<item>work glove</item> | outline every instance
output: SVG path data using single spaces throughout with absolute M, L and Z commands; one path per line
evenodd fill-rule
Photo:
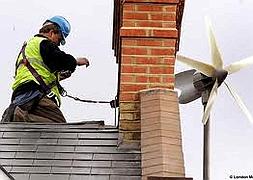
M 70 77 L 71 75 L 71 71 L 67 70 L 65 71 L 63 71 L 59 72 L 59 79 L 60 81 Z

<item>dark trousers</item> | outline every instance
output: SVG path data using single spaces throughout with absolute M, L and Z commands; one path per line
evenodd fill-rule
M 10 105 L 4 112 L 2 122 L 19 122 L 40 123 L 66 123 L 66 120 L 63 115 L 58 106 L 50 99 L 48 97 L 44 96 L 36 101 L 34 99 L 21 105 L 13 105 L 15 106 Z

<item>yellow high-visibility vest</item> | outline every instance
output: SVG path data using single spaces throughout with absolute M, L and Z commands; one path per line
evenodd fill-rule
M 41 56 L 40 51 L 40 45 L 41 41 L 46 39 L 47 38 L 39 37 L 32 37 L 31 39 L 27 41 L 27 44 L 25 50 L 25 54 L 32 67 L 33 67 L 42 78 L 44 82 L 48 85 L 56 83 L 52 83 L 58 81 L 59 73 L 57 72 L 50 72 L 49 68 L 45 65 Z M 35 81 L 39 86 L 39 83 L 25 65 L 21 63 L 17 68 L 14 83 L 13 81 L 12 89 L 14 90 L 21 85 L 22 85 L 30 81 Z M 51 89 L 51 90 L 56 96 L 60 104 L 61 101 L 60 98 L 60 94 L 57 86 L 55 84 Z M 21 52 L 18 58 L 16 64 L 19 64 L 23 57 Z

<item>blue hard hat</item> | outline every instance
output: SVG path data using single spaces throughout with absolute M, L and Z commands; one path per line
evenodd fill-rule
M 67 42 L 65 42 L 65 38 L 69 35 L 71 28 L 70 24 L 64 17 L 60 16 L 55 16 L 49 19 L 47 19 L 47 21 L 57 24 L 59 26 L 62 36 L 63 40 L 62 38 L 61 44 L 63 45 Z

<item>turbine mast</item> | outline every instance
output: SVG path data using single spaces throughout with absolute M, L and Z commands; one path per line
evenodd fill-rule
M 203 144 L 203 180 L 210 180 L 210 116 L 209 116 L 206 124 L 203 124 L 204 133 Z M 202 103 L 204 107 L 204 112 L 210 95 L 211 89 L 208 89 L 202 92 Z

